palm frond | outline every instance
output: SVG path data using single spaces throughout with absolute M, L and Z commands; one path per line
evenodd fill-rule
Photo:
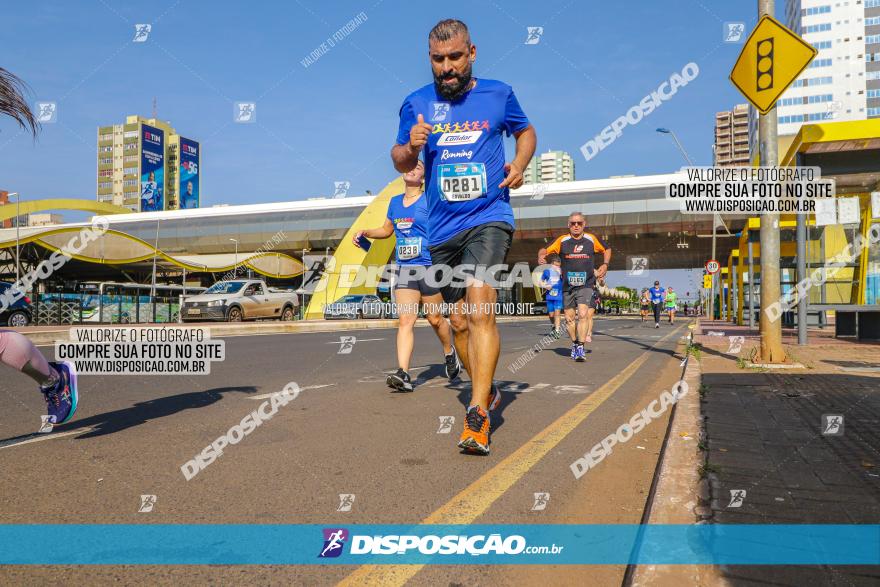
M 40 125 L 24 95 L 28 90 L 27 85 L 18 77 L 0 66 L 0 115 L 6 115 L 16 120 L 23 129 L 29 130 L 35 137 L 39 129 Z

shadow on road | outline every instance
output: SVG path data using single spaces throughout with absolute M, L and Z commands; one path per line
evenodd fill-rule
M 500 380 L 495 380 L 495 384 L 500 389 L 501 395 L 501 400 L 497 408 L 491 412 L 490 418 L 492 432 L 496 431 L 503 425 L 504 421 L 503 413 L 506 408 L 518 398 L 518 392 L 528 389 L 529 383 Z M 470 406 L 471 392 L 471 386 L 469 381 L 463 387 L 455 386 L 458 390 L 458 400 L 466 410 Z
M 233 393 L 253 393 L 259 390 L 254 386 L 233 386 L 231 387 L 220 387 L 159 398 L 137 403 L 130 407 L 89 417 L 81 420 L 75 420 L 72 424 L 57 428 L 58 432 L 62 432 L 86 428 L 94 428 L 87 433 L 77 436 L 76 439 L 92 438 L 117 432 L 187 410 L 207 407 L 221 400 L 224 394 Z

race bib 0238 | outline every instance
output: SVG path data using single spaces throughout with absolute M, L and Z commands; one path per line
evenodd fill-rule
M 398 240 L 397 247 L 397 256 L 399 260 L 410 260 L 419 257 L 421 252 L 421 237 L 411 237 Z
M 460 164 L 440 164 L 437 168 L 437 175 L 440 193 L 447 202 L 460 202 L 469 201 L 486 196 L 486 189 L 487 183 L 485 165 L 481 163 L 465 163 Z

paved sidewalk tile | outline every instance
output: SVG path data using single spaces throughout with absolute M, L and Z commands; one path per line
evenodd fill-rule
M 716 321 L 702 327 L 702 332 L 724 332 L 723 336 L 697 335 L 694 340 L 702 346 L 701 361 L 703 391 L 702 410 L 705 420 L 705 443 L 714 523 L 778 523 L 851 524 L 880 523 L 880 345 L 833 339 L 833 328 L 825 332 L 811 330 L 809 347 L 797 347 L 790 335 L 783 342 L 804 368 L 785 370 L 757 370 L 742 366 L 758 342 L 753 332 Z M 840 567 L 752 567 L 732 566 L 723 568 L 725 578 L 735 585 L 876 585 L 880 579 L 880 568 Z M 735 355 L 728 336 L 744 336 L 745 342 Z M 746 492 L 741 500 L 731 498 L 740 491 Z

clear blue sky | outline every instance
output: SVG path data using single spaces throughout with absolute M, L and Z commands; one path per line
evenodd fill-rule
M 509 82 L 538 132 L 539 150 L 562 149 L 575 155 L 578 179 L 669 172 L 684 162 L 668 136 L 655 133 L 657 126 L 674 128 L 697 164 L 710 164 L 714 113 L 743 101 L 726 78 L 741 45 L 722 43 L 723 21 L 755 22 L 755 0 L 670 0 L 498 2 L 475 0 L 464 3 L 384 1 L 372 2 L 252 2 L 156 0 L 152 2 L 103 0 L 29 2 L 0 5 L 0 64 L 26 80 L 34 91 L 33 100 L 58 101 L 58 123 L 45 125 L 36 143 L 8 120 L 0 120 L 0 188 L 21 192 L 23 200 L 50 197 L 95 198 L 96 126 L 122 121 L 127 114 L 150 115 L 153 96 L 157 98 L 159 117 L 202 143 L 202 205 L 271 202 L 331 194 L 334 180 L 351 180 L 351 193 L 378 192 L 395 176 L 387 154 L 396 134 L 398 108 L 406 94 L 431 80 L 426 51 L 426 33 L 440 18 L 459 17 L 469 25 L 478 53 L 474 75 Z M 701 75 L 588 163 L 578 148 L 690 61 L 698 63 Z M 360 11 L 368 20 L 306 69 L 299 62 Z M 256 101 L 258 124 L 234 124 L 232 118 L 234 101 Z M 152 23 L 152 32 L 145 43 L 132 43 L 135 23 Z M 539 44 L 525 45 L 527 25 L 545 27 Z

